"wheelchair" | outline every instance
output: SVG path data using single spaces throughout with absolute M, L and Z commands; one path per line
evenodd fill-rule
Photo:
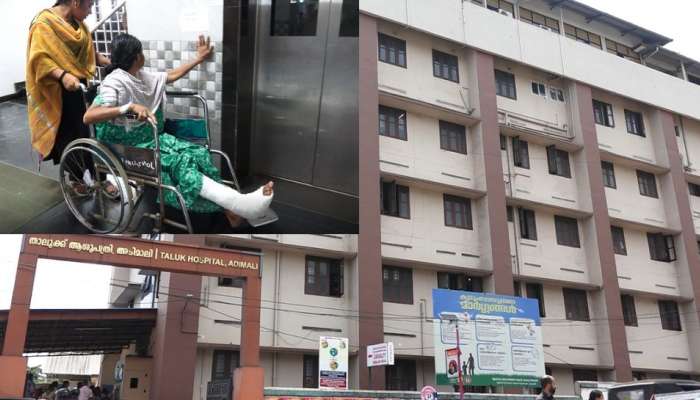
M 164 184 L 161 176 L 159 134 L 157 126 L 152 124 L 155 149 L 146 149 L 102 142 L 96 139 L 94 126 L 89 126 L 91 137 L 73 140 L 64 150 L 59 165 L 59 176 L 61 189 L 68 208 L 78 221 L 93 233 L 108 234 L 124 233 L 131 225 L 148 188 L 156 189 L 158 208 L 156 212 L 143 212 L 140 217 L 153 219 L 153 233 L 159 233 L 167 225 L 193 234 L 192 222 L 183 196 L 175 186 Z M 203 107 L 204 118 L 180 119 L 166 119 L 167 132 L 180 139 L 204 146 L 212 156 L 220 156 L 223 176 L 223 166 L 227 167 L 231 180 L 221 180 L 226 185 L 240 192 L 240 186 L 229 156 L 220 150 L 212 149 L 209 126 L 209 112 L 206 100 L 195 92 L 181 91 L 166 91 L 166 96 L 194 99 Z M 167 191 L 174 193 L 183 215 L 184 223 L 167 218 L 164 199 Z M 279 218 L 271 208 L 263 218 L 248 221 L 251 226 L 257 227 L 274 222 Z M 89 108 L 88 88 L 81 85 L 84 101 Z M 93 95 L 96 88 L 89 89 Z

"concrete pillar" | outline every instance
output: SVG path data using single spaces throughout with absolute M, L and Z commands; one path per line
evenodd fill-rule
M 583 162 L 585 170 L 580 172 L 587 174 L 592 212 L 591 221 L 587 221 L 591 232 L 586 236 L 592 238 L 595 242 L 585 244 L 598 250 L 587 253 L 587 257 L 598 257 L 589 264 L 601 268 L 594 275 L 599 277 L 601 284 L 601 307 L 606 314 L 609 321 L 607 328 L 612 352 L 612 362 L 614 367 L 615 379 L 622 382 L 633 380 L 622 309 L 621 299 L 612 240 L 605 189 L 602 178 L 602 170 L 600 154 L 592 108 L 592 96 L 591 87 L 578 83 L 572 83 L 571 88 L 572 125 L 577 136 L 578 143 L 583 145 Z M 605 342 L 609 338 L 602 338 Z
M 261 278 L 247 278 L 243 289 L 242 312 L 240 367 L 234 371 L 234 385 L 233 400 L 263 400 L 264 376 L 264 370 L 260 365 L 260 316 L 261 294 Z
M 380 182 L 378 119 L 378 87 L 377 64 L 378 51 L 377 44 L 378 37 L 377 24 L 375 18 L 360 14 L 359 71 L 359 120 L 360 124 L 359 141 L 359 197 L 358 278 L 359 339 L 358 366 L 359 383 L 360 389 L 371 389 L 380 390 L 385 388 L 385 374 L 384 367 L 372 367 L 372 382 L 370 386 L 369 371 L 366 364 L 366 345 L 384 342 L 383 325 L 383 299 L 379 186 Z
M 27 333 L 31 300 L 38 256 L 34 255 L 21 253 L 18 262 L 12 298 L 4 337 L 4 341 L 0 358 L 0 398 L 22 398 L 24 394 L 27 360 L 23 355 Z
M 486 209 L 485 217 L 479 221 L 486 234 L 481 237 L 481 247 L 491 251 L 483 258 L 491 264 L 493 273 L 493 289 L 495 293 L 506 295 L 513 295 L 513 266 L 509 243 L 506 209 L 506 195 L 501 158 L 500 139 L 493 56 L 474 50 L 467 50 L 467 57 L 470 68 L 470 91 L 474 96 L 479 113 L 480 121 L 472 130 L 476 135 L 483 157 L 483 168 L 485 179 L 485 187 L 487 194 L 484 200 Z

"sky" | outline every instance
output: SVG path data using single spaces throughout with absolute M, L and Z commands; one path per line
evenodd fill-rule
M 657 33 L 673 39 L 671 43 L 665 46 L 671 50 L 700 61 L 700 46 L 697 41 L 700 34 L 700 24 L 698 24 L 698 15 L 700 15 L 700 0 L 577 0 L 580 2 Z

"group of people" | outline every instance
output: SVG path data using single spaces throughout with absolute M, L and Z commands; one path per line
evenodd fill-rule
M 33 393 L 28 393 L 27 396 L 35 399 L 56 400 L 112 400 L 111 392 L 106 388 L 102 388 L 85 382 L 79 382 L 75 388 L 70 388 L 70 381 L 64 381 L 59 385 L 59 381 L 53 381 L 46 390 L 40 389 L 35 389 Z
M 209 38 L 199 37 L 195 59 L 167 72 L 154 72 L 144 71 L 145 58 L 140 40 L 125 33 L 116 37 L 111 45 L 111 59 L 96 52 L 89 30 L 84 22 L 92 10 L 93 0 L 57 0 L 53 6 L 40 12 L 31 23 L 28 45 L 26 77 L 29 122 L 32 146 L 44 160 L 59 164 L 63 152 L 72 140 L 90 136 L 89 124 L 94 124 L 97 138 L 105 142 L 150 149 L 155 149 L 152 126 L 158 129 L 163 183 L 177 187 L 183 196 L 188 210 L 201 213 L 224 212 L 232 226 L 238 226 L 244 219 L 255 219 L 265 215 L 273 198 L 273 183 L 269 182 L 253 193 L 243 194 L 222 184 L 219 170 L 213 165 L 207 148 L 177 138 L 164 131 L 163 108 L 166 84 L 174 83 L 210 57 L 213 51 Z M 95 74 L 97 65 L 106 67 L 107 76 L 101 84 L 93 103 L 86 109 L 81 89 Z M 90 172 L 92 168 L 89 164 L 84 172 L 87 183 L 73 183 L 72 189 L 81 195 L 89 192 Z M 173 193 L 165 196 L 165 203 L 175 208 L 181 208 Z M 115 185 L 108 185 L 107 191 L 118 193 Z

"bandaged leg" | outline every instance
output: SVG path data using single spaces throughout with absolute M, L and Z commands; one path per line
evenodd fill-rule
M 231 188 L 217 182 L 203 175 L 200 196 L 246 219 L 252 219 L 262 217 L 268 209 L 273 198 L 273 194 L 265 195 L 263 192 L 266 187 L 261 187 L 253 193 L 246 194 L 242 194 Z

